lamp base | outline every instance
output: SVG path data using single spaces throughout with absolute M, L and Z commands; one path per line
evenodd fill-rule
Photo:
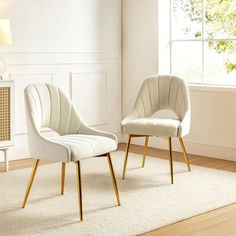
M 4 59 L 2 58 L 4 57 L 0 57 L 0 80 L 3 80 L 3 75 L 6 71 L 6 63 Z

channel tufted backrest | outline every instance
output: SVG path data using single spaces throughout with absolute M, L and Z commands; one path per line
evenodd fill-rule
M 134 112 L 136 112 L 139 118 L 144 117 L 148 117 L 152 115 L 158 111 L 165 109 L 169 109 L 176 113 L 179 119 L 182 120 L 187 111 L 190 109 L 188 89 L 186 83 L 181 79 L 177 77 L 173 76 L 157 76 L 145 80 L 139 92 L 134 108 Z
M 25 95 L 26 103 L 30 120 L 33 122 L 34 127 L 38 130 L 42 127 L 47 127 L 52 129 L 61 135 L 78 133 L 79 128 L 82 122 L 75 108 L 69 98 L 57 87 L 53 85 L 49 84 L 33 84 L 26 87 L 25 91 Z

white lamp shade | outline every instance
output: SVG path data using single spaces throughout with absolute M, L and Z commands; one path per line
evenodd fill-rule
M 11 32 L 10 21 L 6 19 L 0 19 L 0 44 L 12 44 L 12 37 Z

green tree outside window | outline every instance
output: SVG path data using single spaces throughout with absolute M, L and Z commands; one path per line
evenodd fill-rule
M 204 39 L 207 39 L 209 48 L 213 49 L 216 53 L 228 55 L 227 60 L 223 61 L 225 69 L 229 73 L 236 71 L 236 62 L 229 59 L 229 56 L 236 53 L 236 0 L 205 0 L 204 15 L 205 26 Z M 173 0 L 173 8 L 175 12 L 181 10 L 185 17 L 189 19 L 192 23 L 202 23 L 203 1 L 201 0 Z M 198 39 L 203 37 L 203 32 L 201 31 L 194 32 L 194 38 Z M 182 29 L 187 36 L 192 28 L 187 27 Z

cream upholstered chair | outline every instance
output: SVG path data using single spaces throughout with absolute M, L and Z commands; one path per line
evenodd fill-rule
M 39 162 L 39 160 L 50 160 L 60 162 L 62 162 L 61 175 L 61 194 L 64 195 L 65 163 L 71 162 L 75 162 L 76 166 L 77 180 L 78 197 L 80 209 L 80 217 L 83 221 L 82 198 L 81 173 L 80 166 L 80 161 L 90 157 L 107 156 L 118 205 L 120 205 L 119 195 L 111 159 L 110 152 L 117 149 L 117 139 L 115 135 L 94 129 L 85 124 L 80 117 L 75 107 L 67 96 L 57 87 L 50 84 L 37 84 L 33 85 L 29 85 L 25 90 L 26 116 L 29 146 L 31 156 L 37 160 L 33 168 L 32 174 L 29 182 L 22 207 L 24 208 L 34 179 Z M 41 127 L 47 127 L 57 132 L 59 136 L 51 139 L 44 137 L 40 131 Z
M 190 129 L 190 102 L 188 90 L 185 82 L 180 78 L 173 76 L 155 76 L 144 81 L 137 98 L 133 111 L 122 121 L 123 133 L 129 135 L 129 137 L 127 145 L 122 178 L 125 178 L 128 155 L 131 139 L 133 137 L 145 137 L 145 143 L 142 167 L 144 167 L 149 136 L 155 136 L 165 138 L 167 138 L 169 142 L 170 162 L 171 183 L 173 184 L 173 171 L 172 148 L 172 138 L 178 138 L 184 155 L 185 161 L 187 165 L 190 172 L 190 165 L 183 141 L 182 137 L 188 134 Z M 168 118 L 152 118 L 151 116 L 155 113 L 161 110 L 165 110 L 166 109 L 173 111 L 176 115 L 178 119 Z

